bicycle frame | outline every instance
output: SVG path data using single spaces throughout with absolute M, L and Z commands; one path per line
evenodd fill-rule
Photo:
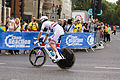
M 42 43 L 39 42 L 39 43 L 37 43 L 40 48 L 39 50 L 44 49 L 50 58 L 52 58 L 53 57 L 48 49 L 52 50 L 52 48 L 49 46 L 49 42 L 45 44 L 45 46 L 44 47 L 41 46 Z M 60 48 L 56 47 L 62 58 L 65 59 L 60 50 Z M 49 46 L 49 47 L 48 46 Z M 39 54 L 39 53 L 38 54 Z

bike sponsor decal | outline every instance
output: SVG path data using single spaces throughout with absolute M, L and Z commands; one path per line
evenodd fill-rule
M 83 45 L 83 38 L 78 38 L 78 36 L 74 36 L 70 35 L 66 38 L 66 43 L 69 47 L 70 46 Z
M 29 48 L 30 46 L 31 40 L 26 40 L 21 37 L 23 36 L 19 36 L 10 35 L 6 36 L 5 41 L 5 45 L 10 48 L 12 47 L 15 48 Z

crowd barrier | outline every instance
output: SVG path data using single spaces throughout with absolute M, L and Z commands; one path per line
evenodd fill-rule
M 0 25 L 0 32 L 2 32 L 6 30 L 6 29 L 5 25 Z
M 32 38 L 35 37 L 37 38 L 39 33 L 40 32 L 0 32 L 0 49 L 3 50 L 7 50 L 5 49 L 10 50 L 25 50 L 31 49 L 36 46 L 33 45 L 33 42 L 36 41 Z M 63 48 L 71 48 L 73 49 L 76 48 L 74 49 L 79 48 L 89 48 L 94 46 L 94 33 L 65 33 L 65 34 L 63 37 L 62 35 L 60 47 Z M 43 37 L 47 34 L 45 33 L 43 33 L 42 36 Z M 49 36 L 50 36 L 54 33 L 50 33 Z

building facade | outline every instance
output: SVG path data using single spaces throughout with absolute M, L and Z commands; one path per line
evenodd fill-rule
M 72 1 L 70 0 L 62 0 L 62 5 L 61 18 L 66 19 L 70 19 L 72 16 Z
M 21 4 L 21 2 L 19 2 L 19 0 L 12 0 L 11 15 L 12 17 L 20 17 L 21 16 L 21 14 L 19 10 L 20 10 L 20 4 Z M 14 1 L 16 1 L 14 2 Z M 16 3 L 14 4 L 14 3 Z M 15 10 L 15 11 L 14 10 Z
M 44 0 L 43 9 L 43 15 L 45 15 L 49 17 L 49 19 L 54 19 L 52 20 L 57 19 L 59 18 L 58 11 L 59 7 L 61 7 L 62 3 L 62 1 L 60 0 Z
M 44 15 L 49 17 L 49 19 L 53 19 L 53 20 L 61 18 L 62 19 L 67 18 L 65 19 L 71 18 L 72 14 L 72 1 L 70 0 L 40 0 L 40 14 L 39 12 L 40 16 L 43 16 Z M 28 0 L 30 1 L 25 0 L 24 14 L 27 15 L 31 15 L 37 17 L 38 13 L 38 0 Z M 60 11 L 61 12 L 58 12 L 58 8 Z
M 39 17 L 43 16 L 44 15 L 48 16 L 50 18 L 48 19 L 53 19 L 53 20 L 61 18 L 62 19 L 66 19 L 71 18 L 72 14 L 72 4 L 71 0 L 40 0 L 40 6 L 39 11 L 40 11 L 39 14 L 40 16 Z M 38 2 L 39 0 L 23 0 L 24 2 L 24 14 L 23 12 L 24 17 L 22 18 L 31 19 L 32 16 L 35 16 L 37 19 L 38 15 Z M 19 17 L 17 18 L 21 17 L 20 7 L 19 5 L 21 4 L 20 0 L 12 0 L 12 5 L 11 10 L 9 9 L 11 11 L 6 10 L 9 12 L 10 12 L 12 17 Z M 1 2 L 1 0 L 0 0 L 0 4 Z M 1 6 L 0 9 L 1 11 Z M 15 1 L 17 2 L 14 2 Z

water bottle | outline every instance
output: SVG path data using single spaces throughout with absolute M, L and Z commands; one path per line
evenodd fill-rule
M 54 52 L 52 51 L 50 51 L 51 55 L 54 56 L 55 56 Z

